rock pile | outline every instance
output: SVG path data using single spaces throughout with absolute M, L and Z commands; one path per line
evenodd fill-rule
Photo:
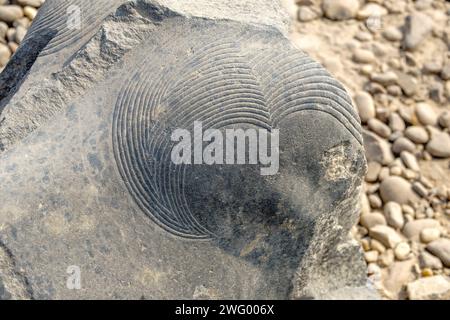
M 296 19 L 292 36 L 299 46 L 323 63 L 335 76 L 343 82 L 351 93 L 365 129 L 364 136 L 368 167 L 360 223 L 352 232 L 363 247 L 370 277 L 387 298 L 395 299 L 402 298 L 417 299 L 446 298 L 450 297 L 450 218 L 450 172 L 449 168 L 450 146 L 450 3 L 442 0 L 431 1 L 425 0 L 379 0 L 363 1 L 335 0 L 331 1 L 299 0 L 296 7 L 291 7 L 291 13 Z

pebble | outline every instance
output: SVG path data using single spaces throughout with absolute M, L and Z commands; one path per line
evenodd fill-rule
M 420 12 L 415 12 L 407 17 L 405 23 L 404 30 L 404 44 L 405 48 L 409 50 L 413 50 L 417 49 L 422 42 L 430 35 L 433 29 L 433 23 L 432 19 L 425 14 Z
M 439 258 L 446 267 L 450 267 L 450 239 L 442 238 L 429 243 L 428 246 L 425 248 L 435 256 Z
M 376 162 L 370 162 L 368 165 L 368 169 L 367 173 L 365 177 L 366 182 L 376 182 L 378 179 L 378 177 L 382 167 L 380 163 Z
M 395 113 L 391 113 L 389 117 L 389 125 L 392 131 L 395 132 L 402 132 L 406 129 L 406 125 L 404 120 L 403 120 L 399 114 L 394 112 Z
M 369 50 L 361 49 L 356 49 L 353 54 L 353 60 L 358 63 L 366 64 L 368 63 L 372 63 L 376 61 L 376 58 L 373 52 Z
M 358 0 L 324 0 L 322 4 L 322 8 L 326 17 L 333 20 L 346 20 L 354 18 L 359 10 L 360 4 Z
M 426 189 L 424 185 L 419 182 L 414 182 L 412 186 L 412 188 L 417 194 L 423 198 L 427 197 L 429 193 L 427 189 Z
M 371 80 L 384 86 L 395 84 L 398 82 L 398 77 L 396 73 L 391 71 L 387 71 L 389 72 L 381 73 L 376 73 L 371 76 Z
M 441 275 L 437 275 L 437 276 L 422 278 L 408 284 L 406 289 L 409 300 L 429 300 L 444 299 L 450 297 L 450 282 L 449 278 Z
M 388 226 L 382 225 L 378 225 L 369 229 L 369 233 L 371 237 L 379 241 L 385 246 L 388 248 L 395 248 L 398 244 L 402 242 L 403 240 L 400 234 L 398 233 L 392 228 Z
M 11 51 L 8 46 L 1 43 L 0 44 L 0 67 L 4 67 L 8 62 L 11 56 Z
M 391 150 L 391 146 L 386 140 L 381 138 L 377 135 L 367 130 L 363 130 L 364 147 L 365 149 L 367 160 L 369 162 L 377 162 L 383 165 L 386 165 L 390 163 L 394 160 L 394 157 Z
M 428 144 L 427 143 L 426 150 L 433 156 L 439 158 L 446 158 L 450 157 L 450 137 L 448 133 L 444 132 L 440 132 L 438 133 L 433 135 L 433 136 Z
M 391 249 L 389 249 L 384 252 L 380 254 L 378 263 L 383 267 L 388 267 L 392 265 L 394 263 L 395 259 L 394 251 Z
M 375 108 L 374 102 L 372 97 L 369 93 L 362 91 L 360 91 L 355 95 L 354 100 L 357 107 L 362 122 L 365 123 L 371 119 L 375 118 L 376 113 Z
M 394 253 L 397 260 L 402 261 L 406 260 L 410 257 L 411 251 L 411 249 L 408 243 L 404 242 L 400 242 L 395 248 Z
M 420 167 L 417 160 L 416 156 L 415 156 L 411 153 L 407 151 L 402 151 L 400 154 L 400 156 L 405 166 L 410 169 L 417 172 L 420 172 Z
M 420 235 L 423 230 L 431 228 L 438 229 L 440 228 L 440 224 L 437 220 L 431 219 L 419 219 L 421 220 L 416 220 L 406 223 L 405 226 L 402 231 L 403 235 L 404 235 L 409 239 L 418 242 L 420 241 Z
M 369 251 L 364 253 L 364 257 L 367 263 L 373 263 L 377 262 L 379 256 L 379 252 L 374 250 L 373 251 Z
M 425 251 L 422 251 L 419 256 L 419 262 L 421 267 L 424 268 L 428 268 L 436 270 L 439 270 L 443 268 L 443 265 L 440 259 Z
M 441 127 L 446 128 L 450 128 L 450 111 L 444 111 L 439 117 L 438 122 Z
M 399 28 L 390 26 L 392 27 L 387 27 L 382 33 L 384 37 L 385 38 L 390 41 L 401 41 L 403 38 L 403 34 L 400 30 Z
M 394 202 L 388 202 L 384 207 L 384 213 L 387 223 L 394 228 L 399 229 L 403 228 L 405 221 L 403 215 L 401 206 L 398 203 Z
M 420 126 L 409 126 L 405 131 L 405 136 L 413 142 L 419 144 L 426 144 L 429 140 L 430 138 L 428 133 L 426 129 Z
M 401 177 L 394 176 L 386 179 L 381 183 L 380 188 L 380 193 L 382 200 L 386 203 L 391 202 L 395 202 L 401 205 L 404 204 L 415 203 L 418 199 L 416 195 L 413 191 L 411 185 L 408 181 Z
M 370 245 L 371 249 L 378 251 L 380 254 L 385 252 L 386 250 L 386 249 L 382 243 L 375 239 L 371 239 L 370 241 Z
M 427 244 L 434 241 L 439 239 L 441 235 L 441 233 L 439 229 L 435 228 L 426 228 L 422 230 L 420 234 L 420 239 L 423 243 Z
M 379 225 L 386 225 L 387 223 L 385 218 L 382 214 L 377 212 L 373 212 L 373 213 L 366 214 L 361 216 L 360 219 L 360 224 L 366 228 L 370 230 L 372 228 Z
M 368 121 L 368 126 L 370 130 L 376 133 L 380 136 L 384 138 L 388 138 L 391 135 L 392 131 L 389 126 L 388 126 L 379 120 L 375 118 L 373 118 Z
M 3 5 L 1 6 L 0 7 L 0 20 L 5 22 L 8 23 L 12 23 L 16 20 L 23 17 L 23 11 L 21 7 L 17 5 Z
M 422 103 L 418 103 L 415 108 L 417 117 L 420 122 L 421 123 L 426 126 L 427 125 L 432 125 L 432 126 L 436 125 L 438 121 L 438 117 L 437 115 L 434 111 L 428 104 Z
M 413 153 L 415 152 L 416 148 L 415 144 L 410 140 L 409 139 L 404 137 L 401 137 L 397 139 L 392 146 L 392 150 L 395 154 L 399 154 L 404 151 L 407 151 Z

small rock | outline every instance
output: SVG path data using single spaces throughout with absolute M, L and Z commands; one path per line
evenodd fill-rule
M 414 95 L 417 91 L 418 85 L 418 83 L 416 79 L 410 75 L 403 72 L 397 71 L 394 72 L 396 73 L 398 78 L 397 82 L 398 84 L 402 89 L 405 94 L 405 95 L 410 97 Z
M 405 222 L 404 219 L 401 206 L 398 203 L 394 202 L 389 202 L 385 205 L 384 209 L 384 213 L 387 223 L 391 226 L 397 229 L 399 229 L 403 228 Z
M 390 114 L 389 119 L 389 125 L 392 131 L 395 132 L 402 132 L 405 130 L 406 126 L 405 122 L 398 113 L 393 112 L 393 113 Z
M 410 126 L 412 127 L 408 127 L 405 131 L 405 137 L 406 137 L 415 143 L 420 144 L 426 144 L 429 140 L 429 135 L 426 129 L 422 127 L 418 126 Z
M 379 120 L 375 118 L 368 120 L 368 126 L 370 130 L 376 133 L 380 136 L 384 138 L 388 138 L 391 134 L 392 132 L 390 128 L 385 124 Z
M 353 60 L 358 63 L 364 63 L 364 64 L 368 63 L 372 63 L 376 61 L 376 58 L 373 52 L 369 50 L 361 49 L 356 49 L 353 55 Z
M 333 20 L 346 20 L 354 18 L 359 10 L 360 4 L 358 0 L 324 0 L 322 4 L 322 8 L 324 12 L 326 17 Z
M 388 267 L 392 265 L 394 263 L 395 259 L 394 251 L 391 249 L 389 249 L 384 252 L 380 254 L 378 263 L 379 263 L 381 267 Z
M 440 126 L 444 128 L 450 128 L 450 112 L 448 111 L 444 111 L 439 117 L 438 121 Z
M 374 74 L 371 76 L 371 80 L 384 86 L 395 84 L 398 82 L 398 77 L 396 73 L 391 71 L 388 71 L 388 72 L 377 74 L 379 73 Z
M 449 278 L 441 275 L 429 277 L 419 279 L 407 285 L 407 293 L 410 300 L 431 300 L 446 299 L 450 297 L 450 283 Z
M 12 23 L 16 20 L 23 17 L 23 11 L 21 7 L 17 5 L 3 5 L 1 6 L 0 7 L 0 21 L 3 21 L 7 23 Z
M 376 114 L 374 102 L 372 97 L 369 93 L 362 91 L 360 91 L 355 95 L 354 100 L 359 112 L 360 117 L 362 122 L 365 123 L 371 119 L 374 118 Z
M 360 224 L 366 228 L 370 230 L 372 228 L 379 225 L 386 225 L 386 219 L 381 213 L 375 212 L 367 214 L 361 216 L 360 219 Z
M 369 251 L 364 253 L 364 257 L 367 263 L 372 263 L 377 262 L 379 256 L 379 252 L 374 250 L 373 251 Z
M 423 229 L 420 234 L 420 238 L 423 243 L 429 243 L 439 239 L 441 235 L 441 233 L 439 229 L 435 228 L 425 228 L 427 229 Z
M 376 226 L 371 228 L 369 231 L 370 236 L 375 239 L 379 241 L 385 246 L 388 248 L 395 248 L 398 244 L 402 242 L 403 240 L 400 234 L 398 234 L 395 230 L 388 226 L 382 225 L 378 225 Z
M 377 162 L 370 162 L 368 165 L 368 171 L 366 175 L 365 180 L 368 182 L 375 182 L 378 180 L 378 176 L 381 170 L 382 166 Z
M 370 247 L 374 250 L 378 251 L 379 253 L 383 253 L 387 250 L 386 249 L 382 243 L 375 239 L 371 239 L 370 243 Z
M 388 14 L 388 13 L 387 9 L 380 5 L 375 3 L 367 3 L 362 9 L 357 12 L 357 18 L 361 20 L 365 20 L 369 18 L 374 16 L 379 17 L 381 17 Z
M 388 27 L 383 31 L 383 35 L 387 40 L 392 41 L 400 41 L 403 39 L 403 35 L 399 28 L 395 27 Z
M 406 223 L 405 227 L 403 228 L 402 233 L 409 239 L 418 242 L 420 241 L 420 235 L 423 229 L 434 228 L 438 229 L 440 228 L 440 224 L 437 220 L 431 219 L 419 219 L 421 220 L 416 220 Z
M 400 242 L 395 248 L 394 253 L 397 260 L 402 261 L 406 260 L 410 257 L 411 249 L 408 243 L 404 242 Z
M 412 186 L 412 188 L 417 194 L 423 198 L 427 197 L 429 193 L 427 189 L 426 189 L 424 185 L 419 182 L 414 182 Z
M 380 188 L 380 193 L 382 200 L 386 203 L 391 202 L 395 202 L 402 205 L 403 204 L 415 203 L 418 199 L 412 188 L 411 184 L 406 180 L 400 177 L 394 176 L 386 179 L 381 183 Z
M 428 144 L 427 143 L 426 150 L 433 156 L 439 158 L 446 158 L 450 157 L 450 138 L 449 134 L 444 132 L 439 132 L 441 133 L 434 134 L 432 138 Z
M 430 106 L 424 103 L 418 103 L 416 106 L 416 114 L 419 121 L 424 125 L 431 125 L 433 126 L 437 124 L 438 120 L 438 116 Z
M 436 257 L 425 251 L 422 251 L 419 256 L 419 262 L 421 267 L 424 268 L 430 268 L 435 270 L 439 270 L 443 268 L 443 265 L 440 259 Z
M 430 61 L 429 61 L 424 64 L 424 72 L 426 73 L 433 74 L 437 74 L 441 72 L 443 66 L 442 65 L 442 61 L 434 60 Z
M 402 151 L 400 155 L 401 158 L 405 166 L 410 169 L 414 171 L 418 172 L 420 171 L 420 167 L 418 163 L 417 158 L 411 153 L 407 151 Z
M 367 130 L 363 130 L 364 147 L 365 149 L 367 160 L 369 162 L 377 162 L 383 165 L 389 164 L 395 159 L 392 153 L 390 144 L 385 140 L 381 138 L 375 134 Z
M 439 258 L 446 267 L 450 267 L 450 239 L 442 238 L 429 243 L 426 249 L 434 255 Z
M 407 151 L 413 153 L 415 152 L 416 148 L 415 144 L 410 140 L 409 139 L 404 137 L 401 137 L 397 139 L 392 146 L 392 150 L 395 154 L 399 154 L 404 151 Z
M 411 50 L 415 49 L 429 36 L 433 29 L 433 23 L 432 19 L 425 14 L 420 12 L 415 12 L 406 18 L 405 26 L 404 43 L 406 49 Z
M 381 208 L 383 204 L 382 201 L 379 196 L 373 194 L 369 196 L 369 202 L 371 207 L 375 209 L 379 209 Z

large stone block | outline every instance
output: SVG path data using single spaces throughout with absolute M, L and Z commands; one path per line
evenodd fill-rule
M 0 177 L 0 279 L 4 277 L 5 297 L 46 299 L 63 298 L 145 298 L 152 299 L 219 298 L 223 299 L 374 298 L 373 292 L 367 286 L 365 267 L 359 247 L 347 237 L 358 218 L 358 199 L 366 166 L 359 119 L 343 87 L 318 64 L 292 45 L 286 35 L 288 28 L 285 17 L 277 1 L 177 1 L 173 0 L 57 1 L 47 0 L 17 54 L 1 76 Z M 279 131 L 279 151 L 271 155 L 279 157 L 279 165 L 273 173 L 265 174 L 263 164 L 175 164 L 172 160 L 175 143 L 172 136 L 177 129 L 184 129 L 203 151 L 202 134 L 213 128 L 225 137 L 228 130 L 264 130 L 270 134 Z M 68 270 L 81 270 L 81 290 L 70 290 L 67 285 Z M 74 28 L 81 12 L 80 29 Z M 271 147 L 258 142 L 260 150 Z

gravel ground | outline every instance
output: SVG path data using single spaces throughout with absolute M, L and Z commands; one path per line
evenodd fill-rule
M 353 236 L 360 241 L 368 264 L 368 275 L 386 299 L 450 299 L 450 134 L 450 3 L 443 0 L 360 0 L 283 0 L 295 21 L 292 30 L 292 39 L 297 45 L 323 64 L 337 78 L 344 84 L 353 98 L 364 126 L 364 135 L 369 165 L 363 198 L 360 224 L 353 230 Z M 26 31 L 44 0 L 0 0 L 0 71 L 5 66 L 25 35 Z
M 363 123 L 367 158 L 369 163 L 362 203 L 360 224 L 354 228 L 353 236 L 361 242 L 367 263 L 369 276 L 386 299 L 450 299 L 450 165 L 450 51 L 450 3 L 443 0 L 376 0 L 369 1 L 343 0 L 286 0 L 286 5 L 295 21 L 291 35 L 297 45 L 323 64 L 336 77 L 343 82 L 353 98 Z

